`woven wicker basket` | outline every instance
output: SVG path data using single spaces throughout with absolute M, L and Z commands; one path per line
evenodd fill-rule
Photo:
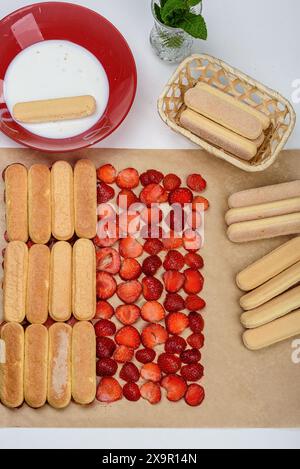
M 275 160 L 286 143 L 295 126 L 296 118 L 295 111 L 289 102 L 279 94 L 222 61 L 208 55 L 199 55 L 195 54 L 183 61 L 169 81 L 158 100 L 158 110 L 162 119 L 170 128 L 186 137 L 204 149 L 216 156 L 246 171 L 252 172 L 261 171 L 269 167 Z M 183 96 L 185 92 L 199 81 L 205 82 L 218 88 L 270 116 L 271 126 L 265 133 L 265 139 L 256 156 L 251 161 L 245 161 L 203 140 L 181 126 L 179 122 L 179 116 L 185 108 Z

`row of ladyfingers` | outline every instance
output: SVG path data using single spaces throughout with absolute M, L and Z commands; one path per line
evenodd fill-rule
M 4 325 L 1 331 L 1 338 L 5 345 L 4 359 L 0 365 L 0 396 L 2 404 L 11 408 L 19 407 L 25 400 L 28 405 L 34 408 L 42 407 L 47 401 L 52 406 L 59 409 L 67 406 L 70 402 L 72 397 L 77 404 L 89 404 L 95 399 L 96 389 L 96 375 L 95 371 L 96 361 L 95 352 L 96 348 L 94 328 L 90 322 L 82 321 L 75 324 L 73 328 L 65 323 L 55 323 L 48 329 L 42 325 L 31 325 L 24 330 L 20 324 L 11 322 Z
M 248 329 L 244 334 L 243 339 L 247 348 L 254 350 L 260 349 L 294 336 L 300 334 L 300 237 L 296 237 L 260 259 L 239 273 L 236 280 L 240 289 L 246 292 L 240 299 L 240 304 L 244 311 L 240 318 L 244 327 Z
M 29 250 L 26 243 L 19 241 L 13 241 L 8 244 L 5 251 L 4 262 L 3 300 L 4 308 L 4 320 L 21 323 L 26 318 L 31 324 L 42 324 L 46 322 L 49 314 L 56 321 L 67 321 L 73 314 L 77 320 L 89 320 L 94 317 L 96 305 L 96 280 L 95 249 L 91 240 L 85 239 L 78 239 L 73 246 L 65 241 L 59 241 L 53 245 L 51 252 L 47 245 L 35 244 Z
M 250 160 L 256 156 L 258 149 L 263 143 L 265 136 L 264 132 L 270 125 L 270 120 L 268 116 L 254 108 L 228 94 L 214 87 L 202 82 L 198 82 L 195 87 L 188 90 L 185 94 L 184 101 L 186 108 L 180 115 L 180 122 L 183 127 L 195 134 L 204 140 L 244 160 Z
M 13 164 L 7 167 L 4 174 L 5 184 L 6 217 L 8 241 L 27 241 L 29 237 L 34 243 L 47 244 L 52 234 L 57 240 L 70 240 L 75 232 L 78 237 L 92 239 L 96 234 L 97 215 L 96 170 L 94 164 L 88 160 L 80 160 L 75 164 L 74 171 L 70 164 L 64 161 L 56 161 L 50 170 L 45 164 L 35 164 L 28 169 L 20 164 Z
M 300 180 L 294 181 L 251 189 L 235 193 L 230 196 L 228 202 L 230 208 L 227 212 L 225 217 L 228 228 L 227 233 L 230 240 L 237 243 L 300 233 Z

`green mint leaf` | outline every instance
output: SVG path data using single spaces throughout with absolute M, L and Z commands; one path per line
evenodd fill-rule
M 168 0 L 160 0 L 160 4 L 161 8 L 163 8 L 167 1 Z
M 187 4 L 189 8 L 190 8 L 199 4 L 201 0 L 187 0 Z
M 164 5 L 161 9 L 161 16 L 164 23 L 170 26 L 175 26 L 175 28 L 178 24 L 178 23 L 187 12 L 187 8 L 185 3 L 181 0 L 166 0 L 165 4 Z
M 178 26 L 181 28 L 193 37 L 205 40 L 207 39 L 207 29 L 206 24 L 204 18 L 200 15 L 196 15 L 190 12 L 189 12 L 184 15 L 184 17 Z
M 161 8 L 156 2 L 154 5 L 155 14 L 157 18 L 160 22 L 162 22 L 161 13 Z

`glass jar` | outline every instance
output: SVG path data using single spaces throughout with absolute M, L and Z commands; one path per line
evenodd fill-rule
M 172 63 L 180 62 L 190 55 L 193 43 L 193 38 L 183 30 L 180 28 L 169 27 L 158 20 L 155 11 L 154 3 L 160 4 L 160 0 L 151 0 L 152 13 L 154 20 L 154 26 L 150 34 L 150 42 L 155 52 L 160 59 Z M 202 0 L 197 5 L 191 8 L 191 12 L 197 14 L 201 14 L 202 10 Z

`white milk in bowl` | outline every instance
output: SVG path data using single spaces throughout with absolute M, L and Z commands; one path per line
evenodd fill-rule
M 7 70 L 4 81 L 4 98 L 11 115 L 15 104 L 22 102 L 77 96 L 90 95 L 96 99 L 96 113 L 90 116 L 78 119 L 54 122 L 27 124 L 20 124 L 29 131 L 42 137 L 57 139 L 73 137 L 91 128 L 103 114 L 107 106 L 109 95 L 109 82 L 105 71 L 102 65 L 94 55 L 84 48 L 71 42 L 62 40 L 50 40 L 37 43 L 21 51 L 10 64 Z

